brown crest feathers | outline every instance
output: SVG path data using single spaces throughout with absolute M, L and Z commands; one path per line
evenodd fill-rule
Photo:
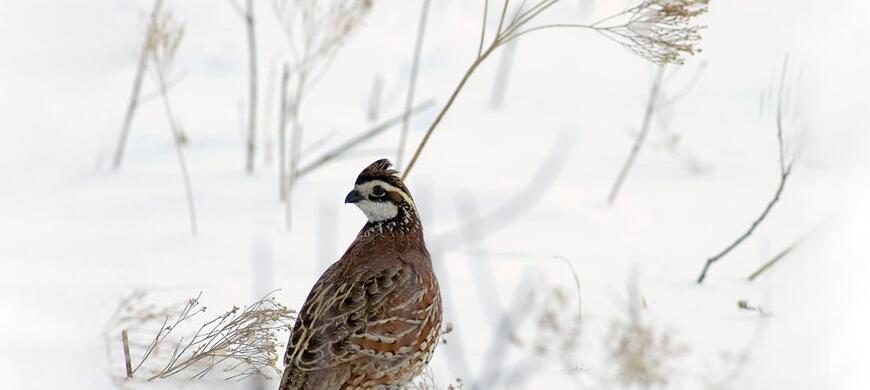
M 381 159 L 372 163 L 361 172 L 357 178 L 355 184 L 361 184 L 373 180 L 380 180 L 390 184 L 400 189 L 410 196 L 410 192 L 398 175 L 398 171 L 391 169 L 393 164 L 387 159 Z

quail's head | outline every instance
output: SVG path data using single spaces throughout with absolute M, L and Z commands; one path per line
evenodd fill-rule
M 396 218 L 402 210 L 415 210 L 413 200 L 408 190 L 395 170 L 391 169 L 392 164 L 386 159 L 381 159 L 371 164 L 360 173 L 355 182 L 354 189 L 349 192 L 345 199 L 345 203 L 352 203 L 361 209 L 370 222 L 386 221 Z

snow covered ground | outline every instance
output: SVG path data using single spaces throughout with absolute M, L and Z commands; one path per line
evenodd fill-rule
M 555 284 L 573 292 L 574 282 L 561 256 L 571 262 L 581 284 L 584 331 L 576 357 L 580 373 L 572 379 L 554 359 L 536 358 L 524 365 L 523 348 L 509 348 L 508 368 L 532 373 L 524 388 L 612 388 L 600 380 L 611 368 L 603 348 L 611 318 L 625 317 L 631 274 L 646 305 L 644 316 L 688 350 L 674 359 L 668 388 L 703 389 L 725 377 L 733 389 L 868 389 L 870 263 L 867 258 L 870 182 L 867 175 L 868 127 L 866 104 L 870 8 L 864 1 L 821 1 L 712 2 L 701 53 L 667 83 L 674 92 L 687 82 L 702 60 L 708 65 L 695 87 L 675 106 L 667 129 L 681 136 L 680 150 L 693 154 L 708 168 L 698 175 L 655 144 L 655 134 L 640 155 L 614 206 L 604 201 L 638 129 L 653 67 L 593 32 L 552 30 L 520 39 L 503 106 L 496 110 L 489 102 L 500 57 L 496 55 L 479 69 L 439 128 L 407 183 L 418 201 L 447 302 L 447 319 L 455 328 L 432 362 L 436 379 L 443 386 L 459 376 L 470 388 L 489 358 L 497 305 L 508 306 L 521 279 L 545 291 Z M 379 157 L 394 157 L 398 126 L 303 180 L 295 191 L 293 231 L 285 232 L 275 166 L 259 158 L 255 175 L 245 175 L 241 118 L 247 78 L 244 28 L 226 2 L 195 0 L 166 2 L 187 28 L 175 69 L 186 77 L 171 91 L 175 111 L 190 139 L 188 156 L 201 234 L 189 235 L 184 193 L 162 107 L 154 100 L 137 112 L 122 170 L 108 168 L 133 76 L 148 1 L 5 1 L 0 16 L 0 389 L 113 388 L 108 371 L 101 333 L 119 298 L 138 288 L 170 303 L 203 292 L 203 301 L 217 312 L 279 287 L 278 299 L 290 307 L 299 307 L 319 273 L 340 255 L 364 221 L 361 213 L 341 202 L 360 168 Z M 376 1 L 363 29 L 353 36 L 304 104 L 305 146 L 332 132 L 327 148 L 366 129 L 367 93 L 376 74 L 385 78 L 384 118 L 402 111 L 419 9 L 418 1 Z M 481 2 L 433 1 L 417 87 L 417 101 L 434 98 L 441 106 L 473 58 L 479 32 Z M 771 107 L 761 103 L 787 53 L 792 67 L 788 143 L 801 151 L 780 203 L 750 238 L 713 267 L 704 286 L 693 283 L 705 260 L 736 238 L 762 210 L 778 186 L 777 143 Z M 267 1 L 258 1 L 262 103 L 287 48 Z M 567 1 L 548 12 L 545 22 L 589 22 L 619 10 L 624 1 Z M 758 265 L 809 233 L 797 249 L 752 284 L 744 280 Z M 412 120 L 411 145 L 415 145 L 437 110 L 432 109 Z M 494 288 L 480 292 L 479 264 L 489 264 Z M 761 305 L 771 316 L 737 309 L 738 299 Z M 476 227 L 466 224 L 473 215 L 497 215 Z M 745 351 L 749 359 L 734 376 L 735 356 Z M 261 130 L 275 133 L 275 118 L 263 118 Z M 224 383 L 221 388 L 249 388 L 243 383 Z

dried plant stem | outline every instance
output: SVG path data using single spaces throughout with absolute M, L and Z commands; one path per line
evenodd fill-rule
M 183 151 L 183 144 L 184 136 L 178 128 L 174 116 L 170 102 L 166 85 L 166 79 L 159 65 L 157 70 L 158 80 L 163 98 L 162 100 L 167 117 L 173 136 L 173 142 L 185 189 L 186 195 L 191 233 L 195 236 L 198 232 L 197 225 L 197 220 L 195 208 L 194 199 L 189 173 Z
M 793 250 L 801 243 L 801 240 L 798 240 L 787 247 L 780 252 L 772 258 L 763 264 L 762 266 L 747 277 L 747 280 L 751 282 L 753 281 L 764 272 L 790 253 Z
M 511 41 L 506 44 L 504 51 L 501 56 L 495 80 L 490 102 L 493 108 L 500 108 L 503 104 L 509 81 L 512 67 L 516 53 L 518 41 Z
M 257 52 L 253 0 L 247 0 L 244 18 L 246 26 L 248 46 L 249 68 L 248 130 L 246 170 L 249 174 L 253 173 L 254 169 L 256 142 L 257 93 L 258 85 Z
M 263 160 L 266 165 L 271 165 L 273 157 L 273 136 L 272 131 L 275 122 L 273 116 L 273 107 L 275 95 L 276 78 L 276 74 L 278 66 L 278 62 L 273 58 L 270 64 L 269 71 L 265 85 L 266 89 L 265 94 L 265 100 L 263 106 L 263 123 L 264 131 L 262 132 L 263 142 L 262 146 L 263 150 Z
M 140 102 L 140 92 L 145 73 L 147 66 L 149 55 L 149 40 L 146 33 L 146 38 L 140 54 L 131 94 L 127 107 L 113 161 L 113 169 L 119 169 L 122 162 L 125 147 L 135 112 Z M 150 21 L 156 20 L 162 8 L 163 0 L 156 0 L 150 16 Z M 149 22 L 149 32 L 153 24 Z
M 279 128 L 278 152 L 279 162 L 279 197 L 282 201 L 286 199 L 287 189 L 287 142 L 286 138 L 287 118 L 287 94 L 289 78 L 289 65 L 285 64 L 283 67 L 280 89 Z
M 384 85 L 383 77 L 378 73 L 373 80 L 369 96 L 367 108 L 367 119 L 370 124 L 377 121 L 380 115 Z
M 561 256 L 555 256 L 556 260 L 557 259 L 563 260 L 568 266 L 572 274 L 575 286 L 577 292 L 578 304 L 578 311 L 577 318 L 578 320 L 582 319 L 582 307 L 581 290 L 581 286 L 579 278 L 573 265 L 567 257 Z
M 627 176 L 648 134 L 651 127 L 652 117 L 655 112 L 659 93 L 665 69 L 665 65 L 659 65 L 653 80 L 640 131 L 626 160 L 617 178 L 612 187 L 607 199 L 608 204 L 613 204 L 623 183 Z
M 783 137 L 782 109 L 784 88 L 787 71 L 787 57 L 783 63 L 776 116 L 777 138 L 778 143 L 780 175 L 778 187 L 773 197 L 767 204 L 763 211 L 752 223 L 749 228 L 734 241 L 714 256 L 708 258 L 701 272 L 696 281 L 699 284 L 703 283 L 710 266 L 721 259 L 751 235 L 755 230 L 768 215 L 774 206 L 779 200 L 790 175 L 793 164 L 793 158 L 788 162 L 786 162 Z
M 483 61 L 494 51 L 503 45 L 531 32 L 556 28 L 576 28 L 596 31 L 618 43 L 634 53 L 655 63 L 682 63 L 682 56 L 694 54 L 696 50 L 695 44 L 700 40 L 700 30 L 704 27 L 692 25 L 693 19 L 707 11 L 707 0 L 693 0 L 671 3 L 664 0 L 644 0 L 640 4 L 590 25 L 574 24 L 554 24 L 525 28 L 528 23 L 561 0 L 540 0 L 528 8 L 525 0 L 521 2 L 508 18 L 509 0 L 503 0 L 498 25 L 492 39 L 486 44 L 486 28 L 489 8 L 487 0 L 484 4 L 483 20 L 478 48 L 476 57 L 469 67 L 441 110 L 425 133 L 408 165 L 403 169 L 402 180 L 406 179 L 434 131 L 450 108 L 470 77 Z M 609 25 L 603 24 L 620 17 L 628 20 Z
M 423 2 L 421 14 L 419 22 L 413 57 L 409 83 L 408 92 L 406 97 L 405 112 L 403 119 L 396 159 L 396 165 L 400 170 L 402 165 L 410 122 L 411 110 L 413 103 L 419 65 L 428 16 L 428 12 L 430 4 L 430 0 L 424 0 Z
M 123 352 L 125 363 L 125 374 L 127 379 L 133 378 L 133 373 L 130 352 L 128 334 L 128 330 L 124 329 L 121 334 Z
M 381 133 L 402 121 L 405 116 L 406 112 L 388 119 L 351 139 L 326 152 L 315 160 L 308 164 L 300 168 L 296 174 L 297 179 L 302 177 L 308 174 L 352 149 L 369 139 Z M 412 116 L 430 107 L 435 103 L 431 99 L 414 107 L 409 111 Z
M 482 53 L 481 56 L 477 57 L 468 69 L 459 83 L 452 93 L 447 102 L 438 114 L 433 122 L 428 129 L 414 153 L 412 158 L 402 174 L 402 180 L 405 180 L 407 176 L 416 163 L 422 151 L 425 147 L 432 134 L 447 112 L 452 106 L 455 100 L 471 76 L 478 67 L 492 52 L 496 47 L 490 46 L 487 50 Z
M 767 216 L 774 206 L 779 200 L 784 188 L 790 172 L 786 171 L 781 174 L 778 188 L 773 197 L 768 203 L 762 213 L 755 219 L 747 230 L 734 241 L 720 252 L 713 256 L 707 259 L 702 271 L 697 279 L 697 283 L 703 283 L 710 266 L 721 259 L 751 235 L 754 231 Z
M 302 100 L 302 96 L 306 87 L 307 75 L 305 68 L 303 68 L 297 73 L 296 84 L 296 89 L 289 113 L 291 127 L 289 137 L 289 153 L 285 194 L 284 202 L 285 204 L 285 224 L 288 231 L 292 229 L 292 193 L 298 169 L 299 155 L 303 127 L 300 118 L 300 112 Z

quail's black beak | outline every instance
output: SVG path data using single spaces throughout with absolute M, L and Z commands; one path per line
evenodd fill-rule
M 347 195 L 345 199 L 345 203 L 356 203 L 364 199 L 357 190 L 351 190 Z

